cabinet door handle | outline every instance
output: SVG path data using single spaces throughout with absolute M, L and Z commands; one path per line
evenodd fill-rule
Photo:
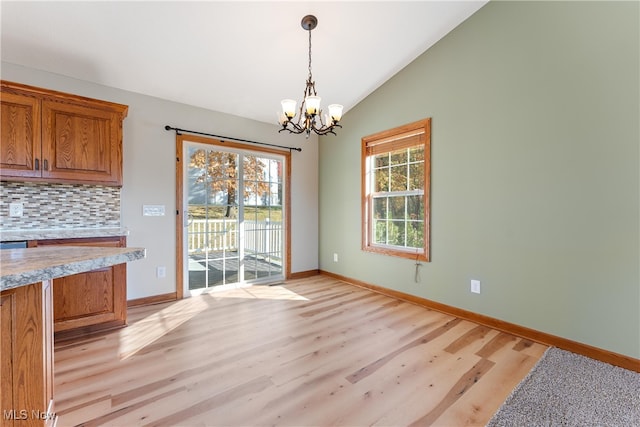
M 43 170 L 47 171 L 48 169 L 48 160 L 46 159 L 44 159 L 43 164 Z
M 39 159 L 36 158 L 35 161 L 35 170 L 39 170 Z

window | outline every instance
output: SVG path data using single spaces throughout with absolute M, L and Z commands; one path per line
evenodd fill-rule
M 362 138 L 362 213 L 363 217 L 362 250 L 390 255 L 429 261 L 430 175 L 430 118 Z

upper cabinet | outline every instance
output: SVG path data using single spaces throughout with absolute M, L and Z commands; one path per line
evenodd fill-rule
M 84 183 L 122 186 L 122 123 L 127 114 L 128 106 L 4 81 L 0 81 L 1 133 L 0 138 L 0 179 L 15 181 L 40 181 L 70 183 Z
M 41 101 L 33 97 L 14 93 L 5 93 L 3 85 L 3 90 L 0 94 L 1 121 L 0 126 L 1 135 L 0 152 L 0 175 L 19 177 L 41 177 L 40 167 L 36 167 L 36 160 L 40 162 L 41 152 L 41 136 L 40 125 L 41 121 L 40 110 Z

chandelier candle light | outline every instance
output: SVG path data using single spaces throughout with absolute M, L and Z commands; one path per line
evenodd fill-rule
M 291 99 L 286 99 L 281 101 L 283 111 L 278 114 L 279 122 L 282 127 L 279 132 L 286 130 L 291 133 L 298 134 L 306 132 L 307 139 L 312 131 L 319 135 L 332 134 L 336 135 L 334 131 L 334 127 L 342 127 L 338 124 L 342 115 L 343 106 L 338 104 L 332 104 L 328 106 L 329 113 L 323 120 L 320 105 L 321 98 L 316 94 L 315 83 L 312 78 L 311 55 L 311 32 L 317 25 L 317 18 L 312 15 L 307 15 L 301 20 L 301 27 L 309 32 L 309 48 L 308 53 L 309 57 L 308 76 L 302 103 L 299 110 L 297 121 L 293 121 L 296 114 L 296 101 Z

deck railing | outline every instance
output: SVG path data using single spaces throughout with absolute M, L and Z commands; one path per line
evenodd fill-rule
M 257 254 L 268 253 L 275 255 L 281 254 L 283 245 L 282 238 L 282 221 L 245 221 L 240 224 L 232 220 L 196 220 L 191 221 L 188 227 L 188 254 L 199 253 L 206 251 L 238 251 L 240 231 L 237 226 L 244 227 L 243 246 L 245 253 L 253 253 Z

